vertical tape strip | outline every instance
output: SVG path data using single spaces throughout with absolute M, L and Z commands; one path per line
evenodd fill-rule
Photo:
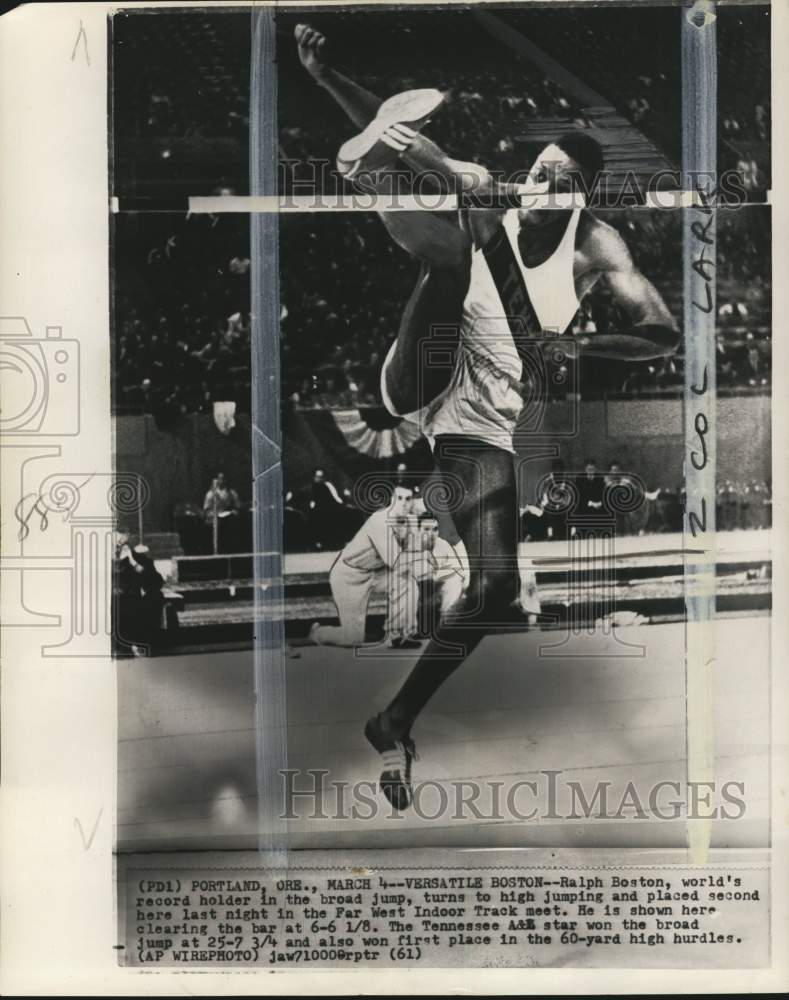
M 683 168 L 685 189 L 697 191 L 703 206 L 683 209 L 683 315 L 685 370 L 684 403 L 685 425 L 685 479 L 686 499 L 684 521 L 686 632 L 686 737 L 688 793 L 688 843 L 693 863 L 705 864 L 708 854 L 715 793 L 706 786 L 714 780 L 713 688 L 715 648 L 715 630 L 716 368 L 715 219 L 717 74 L 715 8 L 711 0 L 696 0 L 692 7 L 681 10 Z
M 284 813 L 281 773 L 287 766 L 286 693 L 282 566 L 282 495 L 280 405 L 278 218 L 277 213 L 251 213 L 251 249 L 250 253 L 253 387 L 252 391 L 253 425 L 252 454 L 255 505 L 254 528 L 255 627 L 256 759 L 260 850 L 266 867 L 281 868 L 287 865 L 287 822 L 280 818 Z M 274 8 L 266 6 L 252 11 L 250 126 L 250 189 L 252 196 L 275 196 L 277 192 L 277 92 Z

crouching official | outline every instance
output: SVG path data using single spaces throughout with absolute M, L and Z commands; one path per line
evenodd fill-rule
M 389 644 L 398 649 L 407 639 L 409 608 L 418 603 L 418 588 L 407 549 L 412 520 L 413 492 L 408 487 L 396 486 L 389 506 L 374 512 L 345 546 L 333 564 L 329 576 L 330 587 L 340 622 L 340 626 L 326 626 L 316 622 L 309 631 L 310 641 L 318 645 L 353 646 L 364 643 L 368 604 L 374 590 L 386 590 L 389 594 L 390 609 L 386 627 Z

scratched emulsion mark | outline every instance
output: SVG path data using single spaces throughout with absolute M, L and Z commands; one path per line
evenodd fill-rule
M 693 787 L 711 790 L 700 818 L 688 818 L 688 843 L 692 864 L 707 863 L 714 803 L 714 756 L 713 704 L 715 595 L 716 344 L 715 340 L 716 296 L 715 266 L 716 134 L 717 78 L 715 9 L 712 0 L 696 0 L 692 8 L 681 10 L 683 176 L 685 189 L 695 193 L 693 206 L 683 209 L 683 315 L 685 370 L 684 403 L 685 427 L 685 512 L 683 521 L 686 622 L 686 744 L 688 795 Z
M 282 495 L 280 405 L 278 216 L 275 211 L 250 214 L 253 402 L 252 458 L 254 483 L 254 593 L 255 609 L 254 660 L 256 707 L 256 771 L 258 802 L 259 846 L 264 866 L 275 870 L 288 867 L 288 830 L 280 774 L 287 769 L 287 730 L 282 565 Z M 270 197 L 276 202 L 278 172 L 277 80 L 274 9 L 269 6 L 252 10 L 252 47 L 250 117 L 250 194 Z

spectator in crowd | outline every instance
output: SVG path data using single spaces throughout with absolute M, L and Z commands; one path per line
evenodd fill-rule
M 344 502 L 333 482 L 327 479 L 322 469 L 315 469 L 309 491 L 308 509 L 309 526 L 314 542 L 315 548 L 333 550 L 339 548 L 344 540 L 346 523 Z
M 408 481 L 409 477 L 407 464 L 404 462 L 398 462 L 395 472 L 395 485 L 402 486 L 411 485 Z
M 647 494 L 640 478 L 623 472 L 621 464 L 618 460 L 612 460 L 604 479 L 605 491 L 615 491 L 606 495 L 615 519 L 615 534 L 620 536 L 643 534 L 649 517 L 648 498 L 655 499 L 657 494 Z M 628 502 L 620 505 L 624 507 L 633 507 L 633 509 L 617 510 L 616 493 L 617 488 L 622 489 L 622 499 L 627 498 Z
M 719 306 L 718 313 L 719 321 L 722 326 L 730 326 L 748 321 L 749 314 L 747 306 L 743 301 L 726 301 Z
M 572 505 L 570 501 L 571 495 L 568 491 L 564 462 L 560 459 L 553 459 L 551 466 L 551 471 L 546 479 L 541 482 L 536 504 L 527 504 L 521 508 L 521 541 L 536 541 L 567 538 L 567 516 Z
M 144 656 L 154 651 L 161 641 L 164 600 L 162 590 L 164 581 L 154 564 L 147 546 L 139 544 L 132 549 L 129 545 L 127 536 L 120 536 L 115 565 L 115 585 L 118 639 L 131 646 L 134 655 Z
M 756 134 L 760 141 L 765 142 L 768 138 L 770 127 L 770 117 L 765 103 L 757 103 L 754 109 L 754 114 L 753 118 Z
M 541 541 L 547 537 L 545 520 L 547 515 L 541 505 L 528 503 L 520 507 L 520 540 L 528 542 Z
M 311 540 L 307 518 L 305 512 L 299 508 L 294 492 L 288 489 L 285 493 L 283 500 L 283 541 L 285 551 L 303 551 L 309 549 Z
M 572 512 L 574 517 L 585 518 L 594 518 L 603 507 L 604 479 L 598 472 L 595 458 L 589 457 L 584 460 L 584 473 L 574 481 L 578 491 L 578 501 L 576 510 Z
M 769 484 L 764 481 L 754 480 L 751 485 L 750 494 L 750 502 L 744 527 L 761 530 L 771 527 L 772 521 L 771 515 L 772 509 L 772 501 Z
M 212 534 L 214 552 L 229 552 L 238 551 L 239 525 L 239 513 L 241 509 L 241 503 L 237 492 L 227 484 L 224 473 L 220 471 L 213 480 L 211 486 L 205 495 L 203 503 L 203 515 Z
M 740 376 L 750 388 L 762 388 L 769 385 L 770 379 L 769 365 L 763 356 L 757 344 L 750 342 L 745 348 L 745 356 L 740 369 Z
M 739 377 L 736 366 L 736 360 L 731 349 L 722 335 L 718 334 L 716 337 L 716 361 L 717 383 L 719 388 L 729 387 L 734 384 Z
M 224 472 L 220 471 L 213 480 L 210 488 L 206 493 L 203 504 L 203 511 L 209 521 L 215 514 L 219 515 L 237 513 L 241 506 L 238 492 L 227 484 Z
M 649 529 L 659 532 L 676 533 L 683 531 L 684 493 L 683 488 L 661 487 L 655 491 L 654 505 L 651 510 L 650 522 L 648 524 Z
M 185 555 L 200 555 L 211 551 L 211 535 L 210 526 L 206 524 L 204 511 L 196 504 L 191 502 L 176 505 L 174 513 L 175 528 L 179 536 L 180 547 Z
M 719 531 L 730 531 L 739 527 L 740 517 L 740 497 L 738 488 L 731 480 L 727 480 L 718 486 L 716 509 L 716 526 Z
M 727 479 L 718 486 L 716 508 L 716 528 L 720 531 L 728 531 L 742 529 L 764 529 L 771 526 L 771 513 L 772 501 L 769 483 L 762 480 L 756 480 L 737 482 Z
M 544 511 L 545 537 L 552 540 L 566 540 L 568 536 L 568 527 L 567 520 L 572 508 L 570 488 L 565 472 L 565 463 L 560 459 L 553 459 L 551 466 L 551 470 L 539 501 L 540 508 Z
M 761 171 L 757 163 L 756 159 L 745 153 L 738 158 L 734 169 L 739 176 L 746 192 L 751 194 L 755 193 L 764 187 L 764 182 Z

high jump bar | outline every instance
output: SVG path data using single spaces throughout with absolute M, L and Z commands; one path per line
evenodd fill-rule
M 416 194 L 347 192 L 330 194 L 247 196 L 226 195 L 218 196 L 189 196 L 188 213 L 195 214 L 269 213 L 273 214 L 422 211 L 448 212 L 461 209 L 492 210 L 512 208 L 548 210 L 564 210 L 587 207 L 587 201 L 581 194 L 563 193 L 527 194 L 490 197 L 441 193 Z M 648 193 L 638 198 L 632 192 L 623 194 L 622 204 L 606 203 L 591 206 L 601 209 L 645 208 L 665 210 L 702 207 L 704 200 L 698 189 Z M 122 210 L 119 203 L 112 210 Z

